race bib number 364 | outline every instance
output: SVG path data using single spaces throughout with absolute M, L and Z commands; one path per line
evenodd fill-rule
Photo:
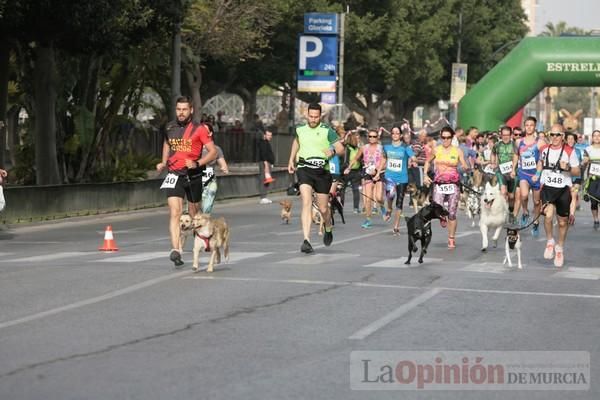
M 391 171 L 397 172 L 401 172 L 402 170 L 403 163 L 402 160 L 397 160 L 390 159 L 388 162 L 387 169 L 389 169 Z
M 159 189 L 171 189 L 175 188 L 178 179 L 178 175 L 172 173 L 168 173 L 161 185 Z

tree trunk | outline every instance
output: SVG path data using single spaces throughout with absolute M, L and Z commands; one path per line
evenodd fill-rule
M 202 99 L 200 88 L 202 84 L 202 73 L 201 69 L 199 65 L 196 64 L 186 69 L 185 73 L 187 78 L 188 87 L 192 97 L 194 110 L 194 119 L 199 120 L 201 115 Z
M 16 157 L 17 149 L 20 144 L 19 136 L 18 123 L 18 118 L 20 107 L 18 106 L 14 106 L 9 109 L 7 113 L 6 125 L 6 130 L 8 138 L 9 156 L 12 167 L 16 165 Z
M 168 114 L 171 120 L 175 120 L 176 118 L 175 112 L 176 100 L 181 94 L 181 35 L 180 24 L 177 24 L 173 37 L 172 59 L 171 72 L 171 102 Z M 169 105 L 165 103 L 165 107 L 169 107 Z
M 0 167 L 5 168 L 6 139 L 7 125 L 6 119 L 7 113 L 8 91 L 8 83 L 9 77 L 8 73 L 9 59 L 9 46 L 6 39 L 1 39 L 0 42 Z
M 57 77 L 55 59 L 55 53 L 52 44 L 39 43 L 35 49 L 34 88 L 35 95 L 34 102 L 36 123 L 35 128 L 35 139 L 36 183 L 40 185 L 60 184 L 60 178 L 57 160 L 56 141 L 56 101 L 57 97 L 56 82 Z
M 379 123 L 378 112 L 378 108 L 379 102 L 373 100 L 373 96 L 370 92 L 366 97 L 367 97 L 368 122 L 368 124 L 367 124 L 369 128 L 375 128 L 377 127 Z

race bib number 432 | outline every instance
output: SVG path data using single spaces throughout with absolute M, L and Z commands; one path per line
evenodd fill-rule
M 175 188 L 178 179 L 178 175 L 172 173 L 168 173 L 161 185 L 159 189 L 171 189 Z

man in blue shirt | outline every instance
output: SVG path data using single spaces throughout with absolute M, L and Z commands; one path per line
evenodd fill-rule
M 387 212 L 384 217 L 385 221 L 389 221 L 391 217 L 392 203 L 395 196 L 396 200 L 396 211 L 394 219 L 394 226 L 393 230 L 396 235 L 399 231 L 399 226 L 402 213 L 405 190 L 408 183 L 408 173 L 409 159 L 416 161 L 412 148 L 407 144 L 402 141 L 401 131 L 398 127 L 394 127 L 391 131 L 392 140 L 391 144 L 384 145 L 384 153 L 387 160 L 385 172 L 385 178 L 386 198 L 388 203 Z

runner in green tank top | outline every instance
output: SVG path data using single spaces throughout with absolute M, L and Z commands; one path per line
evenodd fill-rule
M 512 138 L 512 129 L 508 126 L 503 126 L 500 131 L 500 141 L 493 147 L 491 165 L 496 170 L 495 174 L 501 186 L 501 191 L 507 200 L 509 205 L 509 215 L 512 223 L 514 207 L 515 207 L 515 190 L 519 190 L 515 183 L 515 178 L 511 175 L 515 169 L 514 160 L 514 156 L 517 152 L 517 148 Z M 521 197 L 517 195 L 517 199 Z
M 314 189 L 319 210 L 325 222 L 323 240 L 325 246 L 331 245 L 333 239 L 331 215 L 328 205 L 332 178 L 329 172 L 329 164 L 328 160 L 336 154 L 341 155 L 344 151 L 343 145 L 339 142 L 337 134 L 329 127 L 321 122 L 321 106 L 317 103 L 311 103 L 308 108 L 307 123 L 296 127 L 296 136 L 292 144 L 288 165 L 288 170 L 290 174 L 296 173 L 298 180 L 302 204 L 301 218 L 304 240 L 301 246 L 301 252 L 310 253 L 314 251 L 310 243 L 310 232 L 312 221 L 312 195 Z

